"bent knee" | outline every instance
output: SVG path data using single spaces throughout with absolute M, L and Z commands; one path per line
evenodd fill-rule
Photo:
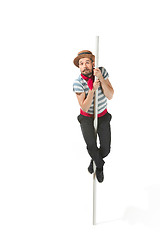
M 103 158 L 107 157 L 110 152 L 111 149 L 110 146 L 109 147 L 104 149 L 100 149 L 101 154 Z

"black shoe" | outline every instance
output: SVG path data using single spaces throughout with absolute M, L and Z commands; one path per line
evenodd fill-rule
M 91 175 L 94 171 L 93 166 L 93 161 L 92 159 L 88 168 L 89 173 L 91 173 Z
M 101 182 L 99 183 L 103 182 L 104 178 L 103 170 L 103 166 L 102 168 L 96 168 L 96 175 L 98 182 Z

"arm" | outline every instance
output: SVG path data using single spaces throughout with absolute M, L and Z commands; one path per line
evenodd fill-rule
M 112 99 L 114 92 L 114 90 L 108 78 L 106 80 L 102 77 L 100 80 L 104 95 L 110 100 Z
M 80 106 L 83 111 L 86 112 L 88 111 L 92 103 L 93 98 L 94 94 L 94 93 L 98 88 L 100 84 L 100 81 L 98 79 L 93 83 L 93 87 L 92 91 L 91 89 L 89 89 L 87 97 L 85 99 L 85 94 L 84 92 L 80 93 L 76 93 L 77 98 Z
M 83 111 L 86 112 L 88 111 L 91 105 L 93 98 L 94 94 L 94 90 L 92 89 L 93 90 L 89 90 L 86 100 L 85 98 L 85 94 L 84 92 L 82 93 L 76 93 L 77 98 L 80 106 Z
M 114 92 L 114 90 L 108 78 L 105 80 L 103 77 L 101 72 L 99 68 L 95 69 L 94 70 L 94 74 L 99 80 L 101 84 L 103 91 L 104 95 L 110 100 L 112 99 Z

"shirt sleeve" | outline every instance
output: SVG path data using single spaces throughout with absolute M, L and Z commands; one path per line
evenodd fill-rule
M 80 93 L 84 92 L 84 89 L 82 84 L 77 80 L 76 79 L 73 83 L 73 91 L 76 93 Z
M 110 77 L 109 76 L 109 75 L 107 71 L 104 67 L 101 67 L 100 69 L 102 73 L 102 77 L 103 76 L 105 80 Z

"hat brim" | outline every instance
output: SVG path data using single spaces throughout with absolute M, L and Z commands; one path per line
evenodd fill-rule
M 79 60 L 82 58 L 88 58 L 93 60 L 94 63 L 95 61 L 95 56 L 91 54 L 83 54 L 83 56 L 81 55 L 82 56 L 77 56 L 74 60 L 73 62 L 75 65 L 76 66 L 79 68 Z

